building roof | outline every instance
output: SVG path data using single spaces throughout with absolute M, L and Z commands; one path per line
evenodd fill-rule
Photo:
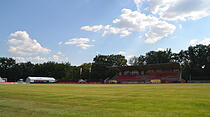
M 31 80 L 55 80 L 55 78 L 51 77 L 27 77 Z

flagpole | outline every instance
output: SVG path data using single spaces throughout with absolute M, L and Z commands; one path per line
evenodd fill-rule
M 89 69 L 89 78 L 88 78 L 90 81 L 90 75 L 92 68 L 92 63 Z
M 82 70 L 82 66 L 80 69 L 80 79 L 81 81 Z

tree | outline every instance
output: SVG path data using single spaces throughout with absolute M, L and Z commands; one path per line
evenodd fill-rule
M 116 74 L 112 67 L 126 66 L 127 60 L 126 61 L 125 56 L 119 55 L 98 55 L 92 60 L 94 61 L 92 65 L 92 69 L 90 82 L 91 81 L 103 81 L 107 78 L 109 77 L 110 78 L 114 76 Z
M 90 77 L 91 68 L 92 64 L 90 63 L 85 63 L 77 67 L 82 68 L 81 78 L 80 76 L 80 78 L 85 80 L 89 80 L 87 81 L 91 80 Z
M 10 58 L 0 57 L 0 76 L 8 78 L 8 81 L 16 81 L 19 79 L 24 79 L 29 76 L 40 76 L 53 77 L 60 82 L 70 81 L 76 82 L 80 79 L 86 79 L 89 81 L 102 81 L 106 79 L 106 78 L 110 78 L 114 76 L 117 72 L 112 68 L 115 67 L 126 66 L 127 61 L 124 56 L 120 55 L 98 55 L 93 59 L 93 63 L 85 63 L 79 66 L 71 66 L 70 63 L 64 63 L 48 62 L 40 64 L 34 64 L 30 62 L 22 63 L 16 63 L 15 59 Z M 182 50 L 178 53 L 172 53 L 170 48 L 164 51 L 152 51 L 148 52 L 145 56 L 141 55 L 138 57 L 134 57 L 129 60 L 129 63 L 133 66 L 140 66 L 146 64 L 144 63 L 151 64 L 174 62 L 180 63 L 182 70 L 184 79 L 189 80 L 192 75 L 192 80 L 210 80 L 210 45 L 206 46 L 207 45 L 198 45 L 194 46 L 190 46 L 187 50 Z M 80 77 L 80 68 L 84 69 Z M 91 73 L 90 71 L 91 68 Z
M 12 69 L 16 64 L 15 60 L 11 58 L 7 58 L 3 57 L 4 58 L 0 58 L 0 77 L 3 77 L 8 78 L 9 82 L 11 78 L 11 82 L 12 81 L 16 79 L 10 76 L 14 76 L 15 72 L 16 71 L 12 71 Z
M 146 58 L 146 63 L 149 64 L 165 63 L 171 62 L 172 58 L 172 54 L 171 49 L 168 49 L 164 51 L 151 51 L 147 53 L 146 52 L 145 60 Z
M 129 61 L 129 64 L 132 66 L 141 66 L 145 64 L 146 62 L 145 56 L 141 55 L 138 57 L 134 57 L 136 56 L 132 57 Z
M 210 75 L 208 71 L 209 66 L 210 62 L 209 61 L 210 56 L 209 49 L 210 51 L 209 47 L 210 48 L 209 46 L 201 45 L 198 45 L 194 46 L 190 46 L 188 49 L 189 61 L 190 61 L 189 65 L 191 68 L 191 72 L 192 70 L 191 74 L 193 78 L 194 76 L 194 79 L 198 79 L 198 76 L 200 80 L 203 77 L 204 80 L 206 77 L 206 76 Z

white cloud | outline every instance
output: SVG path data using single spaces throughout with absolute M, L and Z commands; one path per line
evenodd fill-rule
M 160 21 L 158 24 L 151 26 L 149 31 L 147 32 L 145 36 L 148 38 L 144 41 L 147 43 L 154 43 L 165 37 L 166 37 L 174 32 L 176 28 L 174 25 L 170 24 L 166 23 L 168 22 Z
M 108 25 L 102 26 L 104 25 L 96 25 L 92 26 L 84 26 L 80 28 L 83 30 L 95 32 L 97 32 L 101 31 L 103 36 L 110 34 L 118 34 L 122 37 L 123 37 L 127 36 L 131 34 L 131 32 L 130 32 L 124 28 L 113 27 L 113 26 Z
M 210 6 L 207 5 L 205 1 L 207 0 L 176 0 L 176 2 L 175 3 L 171 3 L 169 8 L 160 12 L 160 14 L 163 19 L 170 20 L 185 20 L 189 19 L 194 20 L 200 19 L 209 15 L 210 10 Z
M 90 47 L 95 46 L 93 45 L 87 44 L 91 41 L 93 41 L 91 39 L 87 38 L 72 38 L 74 39 L 70 39 L 62 44 L 67 45 L 75 45 L 83 49 L 86 49 Z
M 9 47 L 9 52 L 10 52 L 17 55 L 26 56 L 36 54 L 46 54 L 50 53 L 51 50 L 46 48 L 42 47 L 40 43 L 39 44 L 36 40 L 32 40 L 29 35 L 26 31 L 16 31 L 15 33 L 11 33 L 10 36 L 13 38 L 9 40 L 8 39 Z
M 136 5 L 138 11 L 140 11 L 140 7 L 142 7 L 140 5 L 142 0 L 134 0 L 134 2 Z
M 148 38 L 144 41 L 147 43 L 154 43 L 163 38 L 166 37 L 174 32 L 176 28 L 175 26 L 159 19 L 157 17 L 149 16 L 151 15 L 146 15 L 137 11 L 133 11 L 129 9 L 123 9 L 122 12 L 121 16 L 117 19 L 113 20 L 113 24 L 114 23 L 118 26 L 122 28 L 122 27 L 129 30 L 133 31 L 137 31 L 141 32 L 145 31 L 145 37 Z
M 123 28 L 113 27 L 109 25 L 106 25 L 104 28 L 105 31 L 104 31 L 103 35 L 112 34 L 120 34 L 121 37 L 125 37 L 131 34 L 132 33 L 127 30 L 128 29 Z
M 33 62 L 37 63 L 38 61 L 38 63 L 41 62 L 47 62 L 48 60 L 48 58 L 37 56 L 35 57 L 13 57 L 13 59 L 14 59 L 18 62 L 30 62 L 28 61 Z
M 129 9 L 122 9 L 122 13 L 119 18 L 117 18 L 112 21 L 115 26 L 108 25 L 102 26 L 104 25 L 86 26 L 81 27 L 82 30 L 97 32 L 101 31 L 103 34 L 103 36 L 109 34 L 118 34 L 123 37 L 130 35 L 133 32 L 144 32 L 145 34 L 146 39 L 145 42 L 148 43 L 154 43 L 163 38 L 168 36 L 174 32 L 176 28 L 174 25 L 170 24 L 165 21 L 163 21 L 156 17 L 144 14 L 138 11 L 133 11 Z M 136 3 L 140 3 L 140 0 L 137 0 Z
M 18 62 L 29 62 L 29 61 L 33 63 L 41 63 L 50 61 L 61 62 L 67 62 L 68 60 L 68 58 L 63 56 L 55 55 L 51 55 L 53 56 L 47 57 L 36 56 L 34 57 L 13 57 L 13 59 L 14 59 Z
M 210 38 L 206 38 L 202 40 L 200 40 L 194 39 L 189 42 L 190 47 L 191 46 L 195 46 L 199 44 L 205 45 L 209 45 L 210 43 Z
M 96 25 L 94 26 L 84 26 L 80 28 L 83 30 L 95 32 L 102 30 L 104 27 L 103 25 Z
M 141 2 L 141 4 L 144 3 L 148 4 L 149 7 L 147 8 L 151 11 L 150 12 L 156 15 L 159 15 L 162 19 L 169 20 L 195 20 L 200 19 L 202 18 L 210 15 L 210 2 L 207 0 L 145 0 Z M 136 3 L 135 0 L 134 2 Z
M 149 23 L 153 23 L 157 21 L 158 19 L 154 17 L 148 16 L 147 16 L 144 14 L 137 11 L 133 11 L 129 9 L 121 9 L 122 13 L 119 18 L 118 18 L 114 20 L 113 19 L 113 23 L 117 25 L 118 27 L 123 28 L 127 28 L 128 30 L 137 31 L 144 31 L 147 26 L 152 25 Z
M 145 38 L 145 42 L 148 43 L 155 43 L 160 40 L 174 33 L 176 29 L 176 26 L 171 23 L 167 22 L 169 21 L 173 21 L 180 20 L 184 21 L 189 20 L 196 20 L 210 15 L 210 2 L 207 0 L 133 0 L 136 5 L 137 9 L 137 11 L 133 11 L 129 9 L 122 9 L 122 14 L 117 18 L 112 21 L 113 24 L 109 25 L 102 25 L 84 26 L 80 28 L 83 30 L 95 32 L 101 32 L 103 36 L 107 35 L 108 34 L 118 34 L 123 37 L 127 36 L 135 32 L 143 33 Z M 179 27 L 177 28 L 182 29 L 182 25 L 181 24 L 177 26 Z
M 50 59 L 50 60 L 57 61 L 62 59 L 63 58 L 57 55 L 53 55 Z
M 190 46 L 194 46 L 198 44 L 198 40 L 194 39 L 192 40 L 190 40 L 189 44 Z

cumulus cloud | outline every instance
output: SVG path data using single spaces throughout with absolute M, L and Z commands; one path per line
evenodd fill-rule
M 163 38 L 166 37 L 174 32 L 176 28 L 174 25 L 170 24 L 165 21 L 163 21 L 155 17 L 143 14 L 143 13 L 137 11 L 133 11 L 129 9 L 123 9 L 120 17 L 112 21 L 117 25 L 117 26 L 126 28 L 126 29 L 134 31 L 143 31 L 147 32 L 145 34 L 146 39 L 145 42 L 148 43 L 154 43 Z
M 118 34 L 123 37 L 128 36 L 134 32 L 144 32 L 145 34 L 146 39 L 145 42 L 148 43 L 154 43 L 163 38 L 166 37 L 171 34 L 176 30 L 176 27 L 174 25 L 170 24 L 165 21 L 163 21 L 158 18 L 153 16 L 147 15 L 138 11 L 133 11 L 129 9 L 122 9 L 122 14 L 117 18 L 112 21 L 114 26 L 108 25 L 104 25 L 84 26 L 80 28 L 83 30 L 95 32 L 102 32 L 103 36 L 107 35 L 108 34 Z M 136 3 L 140 3 L 142 1 L 138 0 L 140 1 L 137 0 Z
M 72 38 L 74 39 L 70 39 L 62 44 L 67 45 L 75 45 L 83 49 L 86 49 L 91 47 L 95 45 L 87 44 L 91 41 L 95 41 L 88 38 Z
M 143 0 L 141 3 L 141 4 L 144 3 L 148 4 L 149 7 L 148 8 L 150 12 L 156 15 L 159 15 L 162 19 L 167 20 L 195 20 L 200 19 L 202 18 L 210 15 L 210 2 L 207 0 Z M 134 1 L 136 4 L 135 0 Z
M 83 30 L 95 32 L 97 32 L 101 31 L 103 36 L 110 34 L 118 34 L 122 37 L 123 37 L 127 36 L 131 34 L 131 32 L 130 32 L 124 28 L 113 27 L 113 26 L 108 25 L 102 26 L 104 25 L 96 25 L 92 26 L 84 26 L 80 28 Z
M 122 11 L 121 15 L 112 21 L 112 24 L 108 25 L 102 25 L 84 26 L 80 28 L 83 30 L 95 32 L 101 32 L 103 36 L 107 35 L 108 34 L 117 34 L 123 37 L 128 36 L 133 33 L 135 32 L 139 32 L 144 34 L 146 44 L 147 43 L 155 43 L 160 40 L 167 37 L 175 32 L 176 28 L 177 27 L 170 22 L 174 21 L 183 20 L 181 21 L 191 20 L 195 20 L 200 19 L 204 17 L 209 16 L 210 12 L 210 3 L 206 0 L 133 0 L 137 7 L 137 11 L 133 11 L 130 9 L 122 9 Z M 178 29 L 182 29 L 182 25 L 178 25 Z
M 32 40 L 29 35 L 26 31 L 16 31 L 15 33 L 11 33 L 10 35 L 12 38 L 8 40 L 9 48 L 9 52 L 10 52 L 17 55 L 26 56 L 36 54 L 46 54 L 50 53 L 51 50 L 43 47 L 41 45 L 37 40 Z
M 142 0 L 134 0 L 134 2 L 136 5 L 138 11 L 140 11 L 140 5 Z
M 28 61 L 35 62 L 47 62 L 48 60 L 48 59 L 44 57 L 37 56 L 35 57 L 13 57 L 13 59 L 14 59 L 18 62 L 30 62 Z
M 199 44 L 205 45 L 209 45 L 210 43 L 210 38 L 206 38 L 202 40 L 200 40 L 194 39 L 189 42 L 190 47 L 191 46 L 195 46 Z
M 42 57 L 38 56 L 34 57 L 13 57 L 13 59 L 14 59 L 18 62 L 30 62 L 28 61 L 35 63 L 39 63 L 51 61 L 60 61 L 61 59 L 61 57 L 57 55 L 54 55 L 50 57 Z
M 112 34 L 120 34 L 121 37 L 123 37 L 127 36 L 131 34 L 131 32 L 130 32 L 126 29 L 125 28 L 121 28 L 113 27 L 109 25 L 106 25 L 104 28 L 105 31 L 104 31 L 103 35 Z
M 147 43 L 154 43 L 163 38 L 169 36 L 167 35 L 173 34 L 176 28 L 175 26 L 166 22 L 162 21 L 161 20 L 158 24 L 154 25 L 151 26 L 149 30 L 146 34 L 147 39 L 144 41 Z
M 18 62 L 29 62 L 29 61 L 33 63 L 41 63 L 50 61 L 61 62 L 68 62 L 68 57 L 67 57 L 63 55 L 60 55 L 56 54 L 54 55 L 53 55 L 49 57 L 43 57 L 39 56 L 31 57 L 13 57 L 13 59 L 14 59 Z
M 97 32 L 103 29 L 105 27 L 102 25 L 97 25 L 93 26 L 84 26 L 80 28 L 83 30 L 95 32 Z

